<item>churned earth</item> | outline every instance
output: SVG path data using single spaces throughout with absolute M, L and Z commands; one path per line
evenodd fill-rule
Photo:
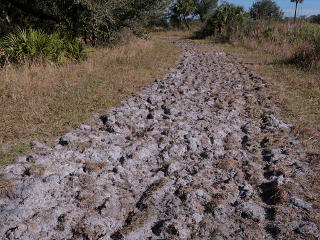
M 293 127 L 280 119 L 277 109 L 265 92 L 268 83 L 250 71 L 245 64 L 241 64 L 231 56 L 207 46 L 189 42 L 177 41 L 177 45 L 184 49 L 182 60 L 161 79 L 156 80 L 152 86 L 145 88 L 140 95 L 123 102 L 121 107 L 110 109 L 108 114 L 101 116 L 95 115 L 95 123 L 90 126 L 82 125 L 61 138 L 59 143 L 54 149 L 34 141 L 35 154 L 25 157 L 20 157 L 16 163 L 0 171 L 0 239 L 126 239 L 131 240 L 156 239 L 320 239 L 319 212 L 314 195 L 308 187 L 312 182 L 314 171 L 309 165 L 314 156 L 303 148 L 292 131 Z

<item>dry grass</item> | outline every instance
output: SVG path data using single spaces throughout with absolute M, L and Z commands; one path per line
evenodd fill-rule
M 129 97 L 143 86 L 150 84 L 156 76 L 162 75 L 167 68 L 173 65 L 178 58 L 178 49 L 158 40 L 149 41 L 132 37 L 128 43 L 111 48 L 94 49 L 89 59 L 85 62 L 57 67 L 50 65 L 38 65 L 24 66 L 20 68 L 8 67 L 0 71 L 0 146 L 8 143 L 25 142 L 32 139 L 43 141 L 62 135 L 72 128 L 90 118 L 94 112 L 118 105 L 120 101 Z M 15 148 L 19 145 L 14 144 L 5 151 L 0 149 L 0 166 L 10 163 L 16 154 Z M 5 154 L 10 151 L 13 154 Z
M 12 194 L 14 186 L 14 183 L 13 185 L 12 181 L 5 179 L 1 177 L 0 180 L 0 197 L 4 197 L 8 195 L 8 194 Z
M 249 39 L 251 40 L 240 42 L 239 43 L 236 39 L 233 43 L 233 45 L 237 46 L 241 46 L 246 48 L 250 50 L 256 50 L 258 49 L 264 53 L 270 54 L 274 56 L 281 57 L 279 58 L 283 59 L 289 58 L 295 53 L 297 46 L 287 43 L 282 43 L 281 46 L 281 52 L 279 52 L 280 45 L 275 43 L 271 41 L 266 40 L 262 42 L 256 39 Z
M 168 41 L 172 40 L 181 39 L 187 39 L 193 36 L 193 34 L 192 32 L 184 31 L 178 31 L 173 30 L 169 31 L 161 31 L 152 33 L 152 35 L 154 38 Z
M 84 171 L 87 172 L 88 170 L 89 174 L 91 172 L 96 172 L 104 168 L 105 166 L 106 168 L 106 162 L 86 162 L 84 167 Z

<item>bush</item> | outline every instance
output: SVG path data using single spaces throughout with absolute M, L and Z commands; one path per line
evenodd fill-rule
M 205 25 L 198 34 L 199 37 L 213 36 L 215 40 L 221 41 L 227 41 L 239 44 L 249 48 L 259 48 L 266 52 L 276 55 L 281 58 L 284 62 L 296 65 L 306 70 L 309 70 L 320 65 L 320 28 L 318 24 L 313 24 L 306 22 L 301 24 L 291 25 L 283 21 L 267 20 L 256 20 L 246 15 L 242 8 L 238 8 L 231 4 L 225 3 L 217 9 L 211 17 L 207 21 Z
M 301 68 L 308 70 L 310 70 L 316 66 L 320 63 L 320 37 L 318 41 L 317 41 L 313 44 L 307 44 L 299 46 L 299 47 L 294 54 L 289 60 L 288 63 L 293 64 Z
M 313 15 L 309 17 L 309 20 L 311 23 L 315 23 L 320 24 L 320 14 L 316 15 Z
M 205 37 L 213 35 L 217 33 L 221 37 L 226 40 L 230 40 L 232 34 L 242 23 L 244 19 L 245 13 L 243 7 L 235 5 L 225 2 L 220 5 L 208 19 L 205 24 L 205 26 L 201 29 L 199 33 L 201 37 Z
M 27 30 L 23 29 L 18 29 L 15 31 L 7 35 L 0 40 L 0 44 L 1 64 L 5 64 L 5 62 L 12 63 L 21 63 L 27 60 L 34 62 L 35 61 L 39 61 L 43 59 L 46 59 L 52 62 L 59 63 L 66 57 L 72 60 L 78 61 L 86 58 L 87 55 L 83 46 L 79 41 L 73 40 L 65 34 L 58 33 L 48 34 L 41 30 L 37 30 L 31 29 Z

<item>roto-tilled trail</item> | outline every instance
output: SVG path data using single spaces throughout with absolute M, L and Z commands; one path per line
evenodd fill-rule
M 184 49 L 182 60 L 175 69 L 170 69 L 168 74 L 143 91 L 140 95 L 123 102 L 121 107 L 111 109 L 107 115 L 95 117 L 95 124 L 80 126 L 60 139 L 60 144 L 52 148 L 34 142 L 35 154 L 19 158 L 17 163 L 1 170 L 0 213 L 0 239 L 126 239 L 131 240 L 160 239 L 319 239 L 319 210 L 312 203 L 312 193 L 307 187 L 313 177 L 313 171 L 307 162 L 312 156 L 304 150 L 292 132 L 292 126 L 280 120 L 274 105 L 263 93 L 268 86 L 265 81 L 249 71 L 245 65 L 239 63 L 231 56 L 215 50 L 201 50 L 199 43 L 175 42 Z

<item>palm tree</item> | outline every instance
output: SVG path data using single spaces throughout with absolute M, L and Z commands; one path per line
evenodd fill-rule
M 304 0 L 291 0 L 291 2 L 295 2 L 296 3 L 295 10 L 294 21 L 294 25 L 296 23 L 296 19 L 297 7 L 299 3 L 303 3 Z

